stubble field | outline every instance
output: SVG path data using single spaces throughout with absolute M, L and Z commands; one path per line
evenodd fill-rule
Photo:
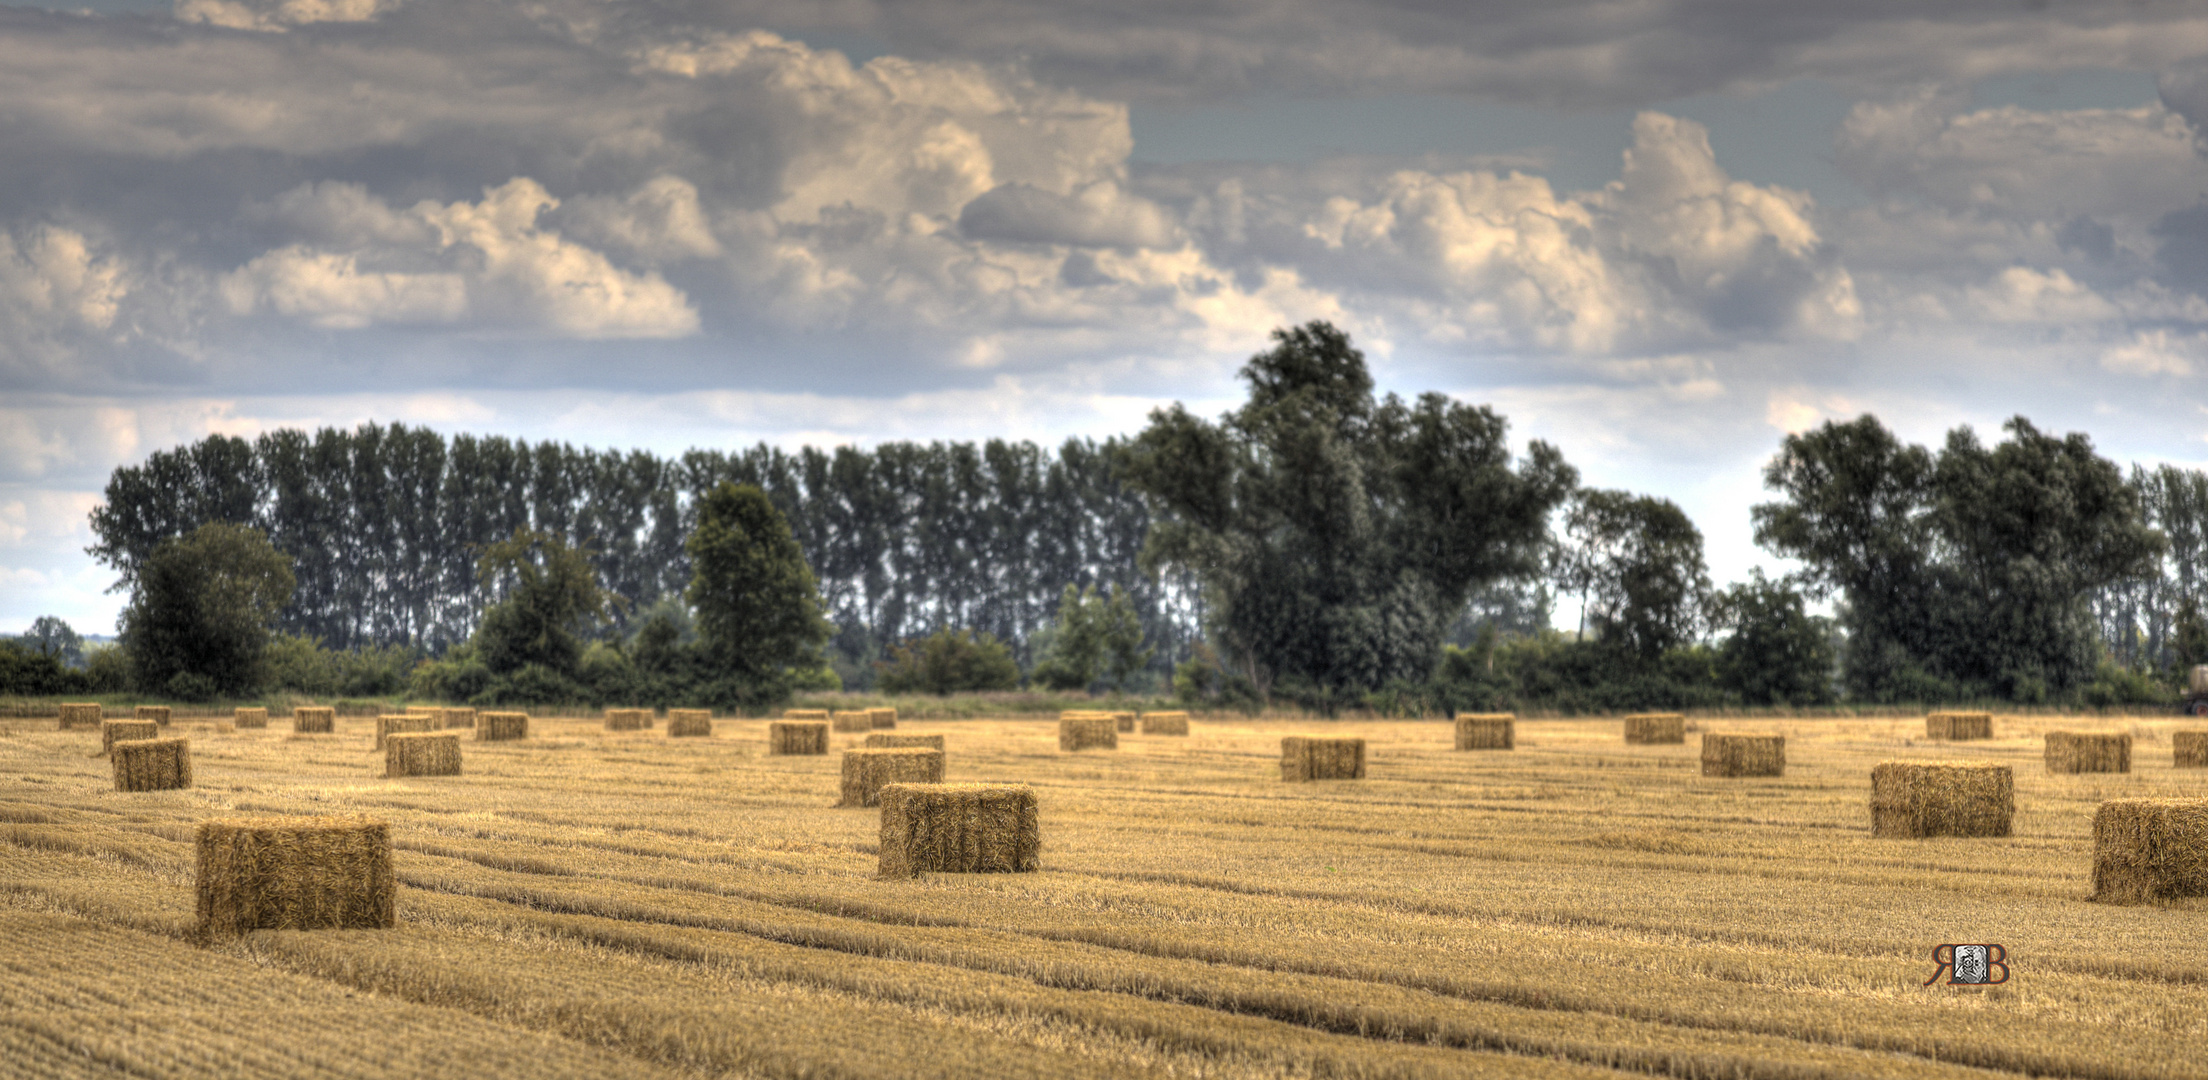
M 948 780 L 1030 783 L 1041 798 L 1042 871 L 876 880 L 877 810 L 837 808 L 839 752 L 863 737 L 837 733 L 827 757 L 768 757 L 764 721 L 718 720 L 709 740 L 602 731 L 597 719 L 536 718 L 524 743 L 466 743 L 464 776 L 385 781 L 370 719 L 341 719 L 335 736 L 171 726 L 192 739 L 195 789 L 114 793 L 97 732 L 52 730 L 53 721 L 0 721 L 0 1072 L 44 1076 L 1440 1077 L 1445 1076 L 1918 1077 L 2007 1074 L 2137 1077 L 2208 1076 L 2208 903 L 2123 908 L 2087 902 L 2092 812 L 2106 797 L 2208 795 L 2208 770 L 2172 770 L 2168 720 L 1997 719 L 1990 743 L 1927 744 L 1921 720 L 1700 721 L 1713 730 L 1783 730 L 1790 764 L 1781 779 L 1702 778 L 1695 745 L 1626 746 L 1616 720 L 1520 720 L 1516 751 L 1454 752 L 1448 723 L 1197 720 L 1188 737 L 1121 734 L 1119 750 L 1059 753 L 1052 718 L 899 723 L 899 732 L 948 736 Z M 391 822 L 400 883 L 397 930 L 258 934 L 195 945 L 192 840 L 197 821 L 237 813 L 370 814 Z M 1879 760 L 1995 759 L 2016 766 L 2018 813 L 2009 839 L 1872 839 L 1868 777 Z M 1290 784 L 1278 780 L 1278 739 L 1291 734 L 1356 734 L 1370 740 L 1369 779 Z M 2133 774 L 2050 777 L 2040 765 L 2040 733 L 2057 728 L 2134 730 Z M 2005 944 L 2014 978 L 1995 989 L 1924 987 L 1938 942 Z

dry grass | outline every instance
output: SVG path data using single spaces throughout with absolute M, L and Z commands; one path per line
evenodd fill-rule
M 146 792 L 189 788 L 194 785 L 189 740 L 184 738 L 149 738 L 133 740 L 117 740 L 108 746 L 108 755 L 111 760 L 114 790 L 122 792 Z
M 1926 717 L 1926 738 L 1940 740 L 1963 740 L 1988 739 L 1992 737 L 1992 714 L 1984 712 L 1931 712 Z
M 462 773 L 460 738 L 457 733 L 424 731 L 420 732 L 396 732 L 389 735 L 385 743 L 386 765 L 385 778 L 398 778 L 418 776 L 456 776 Z
M 1460 714 L 1454 720 L 1455 750 L 1501 749 L 1508 750 L 1515 748 L 1515 717 L 1511 714 Z
M 2128 733 L 2083 733 L 2063 731 L 2045 733 L 2043 747 L 2043 760 L 2048 772 L 2066 774 L 2091 773 L 2128 773 L 2131 769 L 2131 750 L 2132 736 Z
M 2094 816 L 2093 900 L 2132 904 L 2175 898 L 2208 896 L 2208 799 L 2121 799 L 2102 803 Z
M 1974 837 L 2009 837 L 2015 810 L 2013 769 L 2008 765 L 1985 762 L 1912 762 L 1888 761 L 1873 768 L 1871 798 L 1872 836 L 1878 837 L 1919 838 L 1941 836 Z
M 396 925 L 396 884 L 389 827 L 383 821 L 328 817 L 257 817 L 210 820 L 197 829 L 195 883 L 198 933 L 203 936 L 232 935 L 251 930 L 386 929 Z M 402 741 L 453 736 L 402 736 Z
M 294 707 L 292 714 L 294 733 L 300 734 L 323 733 L 334 733 L 335 708 L 329 707 Z
M 1786 767 L 1785 737 L 1780 734 L 1710 733 L 1703 734 L 1700 754 L 1702 773 L 1705 777 L 1776 777 L 1784 775 Z

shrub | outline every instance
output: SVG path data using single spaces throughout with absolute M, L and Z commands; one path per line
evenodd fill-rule
M 987 632 L 977 635 L 972 630 L 952 631 L 945 629 L 926 638 L 893 647 L 890 661 L 880 665 L 877 686 L 884 693 L 927 693 L 942 695 L 961 692 L 1015 689 L 1019 684 L 1019 669 L 1008 647 Z

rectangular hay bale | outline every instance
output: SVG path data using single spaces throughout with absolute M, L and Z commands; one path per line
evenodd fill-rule
M 1682 713 L 1648 713 L 1644 714 L 1631 714 L 1624 717 L 1624 740 L 1630 744 L 1683 744 L 1685 740 L 1685 719 Z
M 134 716 L 139 719 L 152 720 L 161 726 L 167 726 L 171 721 L 171 710 L 170 706 L 154 705 L 140 705 L 135 707 Z
M 1746 777 L 1783 776 L 1785 769 L 1785 736 L 1780 734 L 1757 734 L 1705 732 L 1702 737 L 1701 757 L 1702 775 L 1706 777 Z
M 334 729 L 334 707 L 295 707 L 292 712 L 294 733 L 332 733 Z
M 1187 712 L 1171 711 L 1145 713 L 1139 718 L 1142 734 L 1172 735 L 1183 736 L 1189 735 L 1189 718 Z
M 782 720 L 769 722 L 769 755 L 823 755 L 828 752 L 829 736 L 829 724 L 822 720 Z
M 1132 733 L 1137 729 L 1138 714 L 1133 712 L 1115 712 L 1110 714 L 1117 725 L 1117 730 L 1123 733 Z
M 604 729 L 608 731 L 631 731 L 642 730 L 648 726 L 646 721 L 649 714 L 648 710 L 622 708 L 624 709 L 605 709 L 604 714 Z
M 930 748 L 941 751 L 946 749 L 945 735 L 889 734 L 876 733 L 868 735 L 865 744 L 866 748 L 908 748 L 915 747 Z
M 2174 731 L 2172 736 L 2173 754 L 2173 768 L 2208 768 L 2208 731 Z
M 2208 799 L 2127 799 L 2102 802 L 2093 823 L 2094 851 L 2091 900 L 2112 903 L 2143 903 L 2172 898 L 2208 896 Z
M 710 737 L 712 733 L 711 709 L 670 709 L 668 713 L 667 735 L 671 738 L 682 737 Z
M 826 721 L 830 719 L 830 714 L 829 710 L 803 709 L 786 709 L 783 714 L 783 719 L 792 720 L 813 720 Z
M 438 729 L 438 720 L 434 717 L 416 714 L 385 714 L 377 717 L 374 749 L 383 750 L 389 736 L 398 733 L 414 733 L 434 731 Z
M 933 784 L 942 782 L 946 755 L 940 749 L 908 747 L 845 750 L 842 761 L 841 794 L 837 807 L 861 807 L 878 805 L 880 789 L 891 783 Z
M 1514 714 L 1460 714 L 1454 719 L 1454 749 L 1461 751 L 1488 749 L 1514 750 Z
M 386 741 L 386 778 L 460 775 L 462 763 L 459 734 L 439 731 L 391 732 Z
M 1327 737 L 1291 737 L 1282 738 L 1281 777 L 1283 781 L 1307 781 L 1331 779 L 1363 779 L 1366 774 L 1366 742 L 1361 738 Z
M 472 708 L 447 708 L 442 711 L 441 717 L 442 729 L 474 729 L 477 725 L 477 711 Z
M 2050 732 L 2045 735 L 2043 758 L 2048 772 L 2062 774 L 2099 773 L 2129 773 L 2132 738 L 2130 734 L 2059 732 Z
M 874 726 L 871 712 L 867 710 L 837 710 L 832 715 L 833 729 L 838 732 L 862 732 L 872 730 Z
M 513 711 L 488 711 L 478 714 L 475 728 L 477 741 L 513 741 L 527 738 L 529 717 L 525 712 Z
M 1059 722 L 1059 743 L 1061 751 L 1069 752 L 1092 748 L 1117 749 L 1117 725 L 1107 713 L 1090 716 L 1063 716 Z
M 235 707 L 233 717 L 233 723 L 237 729 L 265 729 L 268 725 L 268 710 L 264 707 Z
M 395 927 L 396 882 L 388 824 L 365 818 L 310 817 L 253 817 L 204 821 L 198 830 L 196 883 L 198 926 L 201 936 L 234 935 L 253 930 L 387 929 Z
M 1926 738 L 1941 740 L 1991 739 L 1991 714 L 1986 712 L 1932 712 L 1926 716 Z
M 117 741 L 134 740 L 153 740 L 159 737 L 158 724 L 149 720 L 128 719 L 124 720 L 102 720 L 101 725 L 103 755 L 111 755 L 113 746 Z
M 58 718 L 59 730 L 70 730 L 80 728 L 99 728 L 103 721 L 104 713 L 101 705 L 97 703 L 71 703 L 60 705 Z
M 872 728 L 878 730 L 894 729 L 897 724 L 897 710 L 893 707 L 876 707 L 868 710 Z
M 883 878 L 909 878 L 923 872 L 965 873 L 1034 871 L 1039 867 L 1040 835 L 1038 805 L 1033 789 L 1023 786 L 974 784 L 897 784 L 885 785 L 878 794 L 882 814 L 877 874 Z
M 1871 815 L 1873 837 L 1916 838 L 1943 836 L 1966 837 L 2009 837 L 2015 809 L 2013 769 L 2007 765 L 1985 762 L 1912 762 L 1888 761 L 1875 766 L 1872 775 Z
M 139 792 L 191 788 L 193 782 L 188 738 L 177 737 L 115 741 L 110 748 L 115 791 Z

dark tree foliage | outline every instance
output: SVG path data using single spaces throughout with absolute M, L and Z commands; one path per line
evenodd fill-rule
M 271 625 L 295 588 L 289 560 L 254 529 L 215 522 L 201 526 L 182 538 L 157 544 L 139 566 L 130 603 L 124 613 L 121 641 L 131 661 L 134 683 L 142 690 L 196 700 L 220 694 L 243 695 L 255 692 L 266 680 L 265 654 Z
M 1598 639 L 1649 660 L 1698 638 L 1709 590 L 1701 534 L 1684 512 L 1669 500 L 1619 491 L 1584 490 L 1575 494 L 1565 520 L 1568 543 L 1560 549 L 1556 574 L 1561 588 L 1582 594 L 1586 616 Z
M 503 597 L 491 606 L 472 640 L 474 656 L 495 674 L 508 674 L 534 664 L 565 677 L 574 675 L 584 648 L 584 638 L 594 624 L 611 616 L 620 599 L 601 589 L 587 552 L 574 548 L 554 534 L 519 530 L 507 539 L 488 546 L 478 560 L 478 577 L 485 591 Z
M 84 640 L 67 622 L 55 616 L 47 615 L 34 620 L 29 629 L 17 642 L 41 656 L 51 657 L 64 666 L 80 668 L 84 665 Z
M 886 693 L 929 693 L 946 696 L 953 693 L 1016 689 L 1019 684 L 1019 670 L 1008 647 L 987 633 L 977 634 L 970 630 L 944 630 L 893 647 L 888 661 L 882 663 L 877 686 Z
M 1441 641 L 1474 588 L 1505 578 L 1529 576 L 1538 571 L 1550 512 L 1570 492 L 1576 477 L 1555 450 L 1539 442 L 1514 470 L 1502 417 L 1431 393 L 1407 403 L 1392 395 L 1377 401 L 1362 354 L 1332 325 L 1318 322 L 1274 332 L 1275 348 L 1254 357 L 1241 373 L 1251 393 L 1243 407 L 1212 424 L 1178 406 L 1154 412 L 1146 429 L 1127 449 L 1122 474 L 1160 513 L 1143 553 L 1145 566 L 1183 569 L 1202 583 L 1210 628 L 1226 664 L 1265 693 L 1283 693 L 1329 710 L 1393 679 L 1422 679 L 1435 668 Z
M 822 648 L 834 629 L 820 616 L 817 584 L 786 521 L 759 487 L 723 483 L 706 497 L 687 547 L 695 573 L 686 595 L 696 619 L 698 642 L 705 659 L 717 669 L 748 685 L 783 685 L 791 668 L 819 668 Z
M 1717 647 L 1718 682 L 1748 706 L 1829 704 L 1834 698 L 1833 677 L 1837 660 L 1825 620 L 1808 614 L 1804 595 L 1789 582 L 1767 580 L 1759 569 L 1749 579 L 1718 594 L 1713 601 L 1712 623 L 1731 634 Z

